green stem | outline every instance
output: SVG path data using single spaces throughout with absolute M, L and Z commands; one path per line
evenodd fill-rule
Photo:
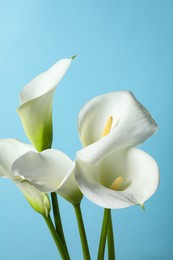
M 52 236 L 57 247 L 57 249 L 58 249 L 62 259 L 65 260 L 70 260 L 70 258 L 67 253 L 61 240 L 55 229 L 51 219 L 50 216 L 46 217 L 43 214 L 43 216 L 48 227 Z
M 98 258 L 96 259 L 100 260 L 103 260 L 104 258 L 105 247 L 106 241 L 107 232 L 110 218 L 110 209 L 106 209 L 105 207 L 104 211 L 104 215 L 102 224 L 102 228 L 100 238 L 99 248 L 98 253 Z
M 54 192 L 52 192 L 51 195 L 52 204 L 54 217 L 55 224 L 56 230 L 65 248 L 68 255 L 69 255 L 69 254 L 67 246 L 64 235 L 62 224 L 60 213 L 58 202 L 57 194 Z
M 73 204 L 77 220 L 78 226 L 81 242 L 83 253 L 84 260 L 89 260 L 91 259 L 90 256 L 88 244 L 85 230 L 82 214 L 80 206 L 80 202 L 79 204 Z
M 108 260 L 115 260 L 115 254 L 114 239 L 113 226 L 112 221 L 111 210 L 110 213 L 108 228 L 107 233 L 108 249 Z

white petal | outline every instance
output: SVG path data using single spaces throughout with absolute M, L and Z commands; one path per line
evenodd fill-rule
M 20 117 L 26 134 L 29 139 L 39 152 L 46 149 L 50 148 L 52 143 L 52 105 L 53 95 L 56 87 L 59 82 L 69 67 L 72 59 L 63 59 L 53 65 L 50 69 L 43 73 L 39 75 L 26 85 L 20 94 L 20 102 L 21 104 L 17 111 Z
M 12 167 L 13 174 L 16 176 L 20 176 L 29 182 L 33 185 L 39 190 L 43 192 L 50 192 L 55 191 L 61 195 L 66 199 L 72 203 L 76 203 L 80 201 L 82 197 L 82 195 L 77 185 L 76 181 L 74 177 L 73 170 L 75 166 L 75 163 L 71 161 L 71 159 L 63 153 L 57 150 L 50 149 L 42 152 L 43 153 L 30 152 L 26 153 L 15 161 Z
M 20 156 L 29 151 L 35 151 L 34 147 L 28 144 L 26 144 L 16 139 L 0 139 L 0 176 L 11 178 L 13 178 L 12 172 L 11 171 L 11 167 L 14 161 Z
M 43 192 L 41 192 L 33 186 L 30 184 L 26 182 L 22 182 L 22 183 L 15 181 L 15 183 L 21 191 L 33 209 L 39 213 L 47 217 L 50 211 L 50 203 L 48 195 Z
M 56 192 L 67 200 L 71 203 L 74 204 L 78 204 L 81 200 L 83 197 L 83 195 L 79 189 L 79 188 L 76 181 L 74 174 L 74 172 L 72 172 L 66 176 L 57 189 Z M 73 165 L 75 168 L 75 163 L 73 163 Z M 74 167 L 73 169 L 74 171 Z
M 103 160 L 97 165 L 92 165 L 77 159 L 77 166 L 75 170 L 76 179 L 81 190 L 86 197 L 96 204 L 105 208 L 124 208 L 133 205 L 138 204 L 143 205 L 143 203 L 153 195 L 157 188 L 159 183 L 159 172 L 158 167 L 154 159 L 150 156 L 144 152 L 136 148 L 128 148 L 118 152 L 114 152 Z M 109 188 L 114 181 L 119 176 L 123 177 L 124 181 L 119 191 L 115 191 Z
M 19 157 L 25 153 L 29 151 L 35 151 L 34 147 L 30 145 L 24 143 L 16 139 L 0 139 L 0 176 L 5 177 L 6 177 L 13 180 L 18 187 L 22 192 L 32 207 L 38 212 L 46 216 L 47 216 L 50 210 L 50 205 L 49 200 L 46 194 L 37 190 L 37 189 L 28 183 L 17 181 L 16 181 L 11 169 L 13 162 Z
M 91 100 L 84 106 L 80 112 L 79 117 L 78 124 L 79 132 L 82 144 L 86 147 L 78 152 L 78 157 L 82 160 L 92 163 L 97 163 L 113 151 L 117 151 L 126 147 L 133 146 L 140 144 L 152 135 L 157 129 L 157 125 L 149 113 L 135 98 L 131 92 L 123 91 L 114 92 L 99 96 Z M 113 124 L 111 130 L 109 134 L 102 139 L 101 136 L 107 121 L 110 116 L 114 117 L 113 118 Z
M 17 111 L 19 115 L 23 125 L 26 134 L 28 138 L 36 148 L 39 152 L 46 149 L 50 148 L 52 144 L 52 102 L 54 91 L 54 89 L 46 94 L 38 98 L 32 100 L 19 107 Z
M 66 72 L 69 67 L 71 63 L 72 59 L 62 59 L 53 65 L 51 68 L 44 72 L 40 74 L 29 82 L 23 89 L 20 94 L 20 105 L 21 105 L 31 100 L 39 97 L 47 93 L 55 88 L 56 86 L 60 81 Z

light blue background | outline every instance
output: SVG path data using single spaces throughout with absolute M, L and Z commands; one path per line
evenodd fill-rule
M 158 162 L 161 174 L 160 186 L 156 194 L 145 205 L 147 211 L 143 212 L 138 206 L 125 209 L 113 211 L 113 217 L 116 245 L 117 260 L 169 260 L 173 259 L 172 237 L 173 233 L 172 223 L 173 217 L 173 172 L 172 167 L 173 101 L 173 1 L 165 0 L 57 0 L 1 1 L 0 6 L 0 138 L 15 137 L 27 141 L 19 119 L 15 110 L 18 106 L 18 95 L 23 86 L 35 76 L 48 68 L 59 59 L 77 54 L 78 56 L 74 61 L 69 70 L 57 89 L 54 100 L 54 147 L 66 152 L 71 158 L 75 158 L 75 153 L 81 146 L 78 136 L 76 124 L 78 112 L 84 103 L 94 96 L 116 90 L 131 90 L 134 94 L 148 109 L 161 129 L 141 147 L 154 157 Z M 9 180 L 0 180 L 0 260 L 14 259 L 19 260 L 49 260 L 60 259 L 53 241 L 41 216 L 32 210 L 19 190 Z M 82 206 L 92 258 L 96 259 L 99 236 L 103 210 L 92 204 L 84 198 Z M 70 252 L 73 260 L 81 260 L 82 256 L 78 233 L 73 210 L 71 206 L 61 198 L 60 203 L 64 227 Z

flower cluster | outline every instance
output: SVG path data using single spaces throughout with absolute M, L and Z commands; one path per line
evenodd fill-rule
M 0 176 L 8 178 L 15 182 L 33 208 L 40 213 L 46 218 L 48 218 L 51 207 L 48 193 L 55 192 L 74 205 L 78 205 L 82 199 L 83 195 L 96 204 L 107 209 L 115 209 L 128 207 L 134 205 L 141 205 L 153 195 L 157 188 L 159 183 L 159 172 L 157 164 L 151 156 L 136 147 L 155 133 L 157 129 L 157 125 L 147 110 L 139 103 L 131 92 L 127 91 L 117 91 L 101 95 L 94 98 L 84 105 L 79 114 L 78 121 L 78 129 L 80 138 L 83 148 L 76 153 L 76 158 L 73 162 L 67 155 L 60 151 L 51 148 L 53 135 L 52 130 L 52 102 L 54 93 L 57 85 L 68 69 L 73 59 L 62 59 L 55 64 L 47 71 L 39 75 L 27 84 L 20 93 L 20 105 L 17 110 L 24 128 L 26 134 L 32 145 L 24 143 L 16 139 L 0 139 Z

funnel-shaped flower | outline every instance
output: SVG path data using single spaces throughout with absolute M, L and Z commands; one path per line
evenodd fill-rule
M 66 72 L 70 65 L 72 58 L 70 59 L 63 59 L 59 61 L 55 64 L 48 70 L 40 74 L 28 83 L 23 89 L 20 94 L 20 106 L 17 110 L 20 117 L 26 134 L 29 139 L 39 152 L 40 151 L 50 148 L 52 143 L 52 105 L 53 95 L 56 87 L 59 82 Z
M 97 163 L 111 153 L 130 146 L 135 146 L 143 142 L 153 134 L 157 129 L 157 125 L 149 113 L 135 98 L 131 92 L 125 91 L 119 91 L 106 94 L 99 96 L 89 101 L 81 110 L 79 116 L 78 122 L 78 126 L 80 138 L 84 148 L 77 153 L 77 157 L 84 161 L 91 163 Z M 103 130 L 108 132 L 109 134 L 103 132 Z
M 85 196 L 93 202 L 98 205 L 105 208 L 123 208 L 138 204 L 143 206 L 144 202 L 150 198 L 156 190 L 158 186 L 159 182 L 159 172 L 158 167 L 154 159 L 150 156 L 144 152 L 136 148 L 128 148 L 115 152 L 111 153 L 98 164 L 94 165 L 90 164 L 86 162 L 82 161 L 78 158 L 76 162 L 75 174 L 79 187 Z
M 29 151 L 34 151 L 36 150 L 32 146 L 15 139 L 0 139 L 0 176 L 3 177 L 8 178 L 15 182 L 18 187 L 22 192 L 30 204 L 33 208 L 35 210 L 45 216 L 48 216 L 50 209 L 50 204 L 48 196 L 44 193 L 39 191 L 33 186 L 22 179 L 20 178 L 16 178 L 13 174 L 11 168 L 14 161 L 20 156 Z
M 33 185 L 39 190 L 43 192 L 51 192 L 55 191 L 56 192 L 70 202 L 70 203 L 75 204 L 79 203 L 82 198 L 82 194 L 79 189 L 76 182 L 73 171 L 75 166 L 75 162 L 72 162 L 70 158 L 66 155 L 58 150 L 49 149 L 40 153 L 34 152 L 29 152 L 23 155 L 16 160 L 13 165 L 12 170 L 15 177 L 21 178 L 27 181 Z

